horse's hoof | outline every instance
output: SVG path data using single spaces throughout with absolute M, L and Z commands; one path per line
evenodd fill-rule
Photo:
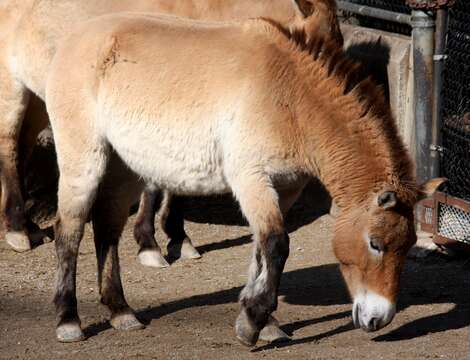
M 173 245 L 171 241 L 168 246 L 168 256 L 172 259 L 197 259 L 201 258 L 201 254 L 197 250 L 192 244 L 190 238 L 185 238 L 181 244 L 174 244 Z
M 126 331 L 130 331 L 144 329 L 145 327 L 135 316 L 133 313 L 123 313 L 125 314 L 121 314 L 113 316 L 110 321 L 112 327 L 117 330 Z
M 85 340 L 85 336 L 81 329 L 79 324 L 74 323 L 70 323 L 68 324 L 64 324 L 57 327 L 56 331 L 56 335 L 59 342 L 63 342 L 65 343 L 72 342 L 76 342 Z
M 279 323 L 274 317 L 270 316 L 267 324 L 261 331 L 259 335 L 259 339 L 263 341 L 270 342 L 282 342 L 291 340 L 291 338 L 283 331 L 279 328 Z
M 238 317 L 236 321 L 235 330 L 237 339 L 244 345 L 250 347 L 254 346 L 258 339 L 260 332 L 255 327 L 249 319 L 246 313 L 246 311 L 242 310 Z
M 161 268 L 169 267 L 170 265 L 169 264 L 160 252 L 154 249 L 150 250 L 144 250 L 139 252 L 138 257 L 140 263 L 145 266 Z
M 196 259 L 201 258 L 201 254 L 196 249 L 188 238 L 187 238 L 183 241 L 181 249 L 181 258 L 184 259 Z
M 23 252 L 31 250 L 32 246 L 30 241 L 28 237 L 24 232 L 16 231 L 11 231 L 6 233 L 5 238 L 7 242 L 12 248 L 14 251 L 19 252 Z

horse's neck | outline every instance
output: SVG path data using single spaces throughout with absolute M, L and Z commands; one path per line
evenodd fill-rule
M 276 74 L 277 85 L 283 92 L 292 114 L 295 114 L 300 140 L 300 149 L 307 171 L 320 178 L 340 208 L 344 208 L 364 203 L 372 194 L 390 186 L 405 191 L 413 179 L 411 163 L 389 112 L 388 105 L 383 96 L 369 80 L 362 81 L 351 91 L 345 92 L 349 77 L 343 73 L 349 71 L 343 66 L 352 66 L 341 53 L 329 56 L 331 44 L 325 42 L 313 55 L 304 50 L 300 50 L 302 45 L 295 46 L 280 35 L 277 39 L 278 48 L 282 51 L 273 63 L 272 73 Z M 328 69 L 335 69 L 339 63 L 339 69 L 332 73 Z M 355 74 L 349 74 L 353 79 Z M 329 63 L 335 59 L 336 63 Z
M 390 168 L 391 159 L 384 145 L 385 139 L 375 132 L 370 132 L 367 126 L 360 126 L 361 122 L 366 125 L 369 121 L 376 121 L 372 115 L 360 119 L 354 119 L 355 111 L 351 108 L 351 114 L 348 114 L 348 105 L 351 105 L 351 99 L 347 99 L 344 103 L 333 96 L 323 96 L 319 93 L 313 95 L 310 90 L 310 95 L 304 97 L 305 105 L 297 112 L 305 117 L 299 119 L 300 132 L 303 137 L 303 151 L 306 163 L 310 171 L 321 180 L 333 198 L 340 208 L 348 207 L 352 204 L 359 204 L 369 199 L 371 193 L 381 190 L 390 180 L 390 175 L 393 171 Z M 318 90 L 328 93 L 328 88 Z M 379 137 L 371 140 L 373 136 Z M 314 97 L 314 101 L 309 100 Z
M 308 154 L 313 174 L 317 174 L 320 179 L 328 190 L 333 198 L 340 208 L 344 208 L 354 204 L 358 204 L 362 203 L 368 199 L 370 194 L 377 191 L 386 184 L 387 180 L 384 168 L 371 163 L 371 158 L 365 154 L 357 151 L 357 147 L 352 146 L 339 135 L 332 133 L 322 140 L 309 142 L 306 151 Z

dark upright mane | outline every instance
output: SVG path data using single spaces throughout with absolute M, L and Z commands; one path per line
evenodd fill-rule
M 334 77 L 339 80 L 343 95 L 357 99 L 362 108 L 360 119 L 351 119 L 347 125 L 352 127 L 358 126 L 365 121 L 382 135 L 383 147 L 388 155 L 383 160 L 389 159 L 388 182 L 392 185 L 397 186 L 403 193 L 403 201 L 414 203 L 417 194 L 412 162 L 400 136 L 392 114 L 390 105 L 385 96 L 383 88 L 374 82 L 371 76 L 364 77 L 361 64 L 349 58 L 342 48 L 334 42 L 329 40 L 320 34 L 314 34 L 308 37 L 304 30 L 289 29 L 274 20 L 263 19 L 276 28 L 283 37 L 294 46 L 294 50 L 308 54 L 311 59 L 325 69 L 328 77 Z

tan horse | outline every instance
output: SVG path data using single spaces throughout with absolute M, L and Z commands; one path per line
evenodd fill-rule
M 75 286 L 77 254 L 85 222 L 91 207 L 97 252 L 101 301 L 111 309 L 111 323 L 117 330 L 142 327 L 125 300 L 119 273 L 118 242 L 131 205 L 146 182 L 179 195 L 200 195 L 233 192 L 254 234 L 254 252 L 247 285 L 240 295 L 241 311 L 236 324 L 236 335 L 244 344 L 253 345 L 276 307 L 279 282 L 289 251 L 289 240 L 284 228 L 283 215 L 296 199 L 309 179 L 316 176 L 324 183 L 341 210 L 335 232 L 334 249 L 354 301 L 353 316 L 355 324 L 368 331 L 377 330 L 390 322 L 394 315 L 400 273 L 407 251 L 416 241 L 413 219 L 413 206 L 422 195 L 415 183 L 411 164 L 382 93 L 368 80 L 353 85 L 354 67 L 337 45 L 326 43 L 321 36 L 313 36 L 307 45 L 303 36 L 293 36 L 279 24 L 262 19 L 222 24 L 190 21 L 171 17 L 129 14 L 115 14 L 88 22 L 63 44 L 54 59 L 47 85 L 46 102 L 56 140 L 60 173 L 58 222 L 56 226 L 56 245 L 59 264 L 55 300 L 57 315 L 57 336 L 60 341 L 77 341 L 83 338 L 76 306 Z
M 30 236 L 41 236 L 36 225 L 25 218 L 22 194 L 20 190 L 20 179 L 17 172 L 18 140 L 24 115 L 28 106 L 36 110 L 25 118 L 21 146 L 26 158 L 38 134 L 48 123 L 47 115 L 41 109 L 41 100 L 44 96 L 45 80 L 57 43 L 70 32 L 77 23 L 102 14 L 126 10 L 173 13 L 189 17 L 222 20 L 263 16 L 273 17 L 293 28 L 304 28 L 307 33 L 320 32 L 339 42 L 343 42 L 335 15 L 336 8 L 333 0 L 113 0 L 35 0 L 5 0 L 0 3 L 0 95 L 0 177 L 1 189 L 0 216 L 5 219 L 7 241 L 17 252 L 31 249 Z M 140 245 L 139 258 L 144 265 L 159 266 L 167 265 L 153 237 L 153 225 L 155 194 L 147 193 L 147 200 L 142 202 L 135 228 L 136 239 Z M 198 256 L 183 228 L 183 220 L 178 212 L 170 212 L 164 227 L 170 239 L 169 252 L 178 253 L 186 245 L 186 256 Z

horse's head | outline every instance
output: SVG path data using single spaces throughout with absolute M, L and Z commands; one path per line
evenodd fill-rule
M 343 44 L 343 36 L 342 36 L 336 14 L 337 9 L 335 0 L 291 0 L 296 12 L 296 18 L 291 25 L 292 28 L 300 30 L 305 30 L 308 38 L 310 34 L 320 34 L 326 38 L 335 42 L 341 47 Z
M 352 207 L 342 212 L 338 218 L 334 240 L 334 252 L 340 263 L 342 272 L 353 300 L 353 321 L 355 326 L 367 331 L 375 331 L 389 324 L 396 313 L 396 301 L 399 285 L 400 274 L 408 251 L 416 242 L 413 211 L 413 203 L 405 202 L 396 191 L 385 189 L 378 194 L 374 194 L 368 203 L 361 207 Z M 423 198 L 430 195 L 442 183 L 442 179 L 436 179 L 421 188 L 419 197 Z

